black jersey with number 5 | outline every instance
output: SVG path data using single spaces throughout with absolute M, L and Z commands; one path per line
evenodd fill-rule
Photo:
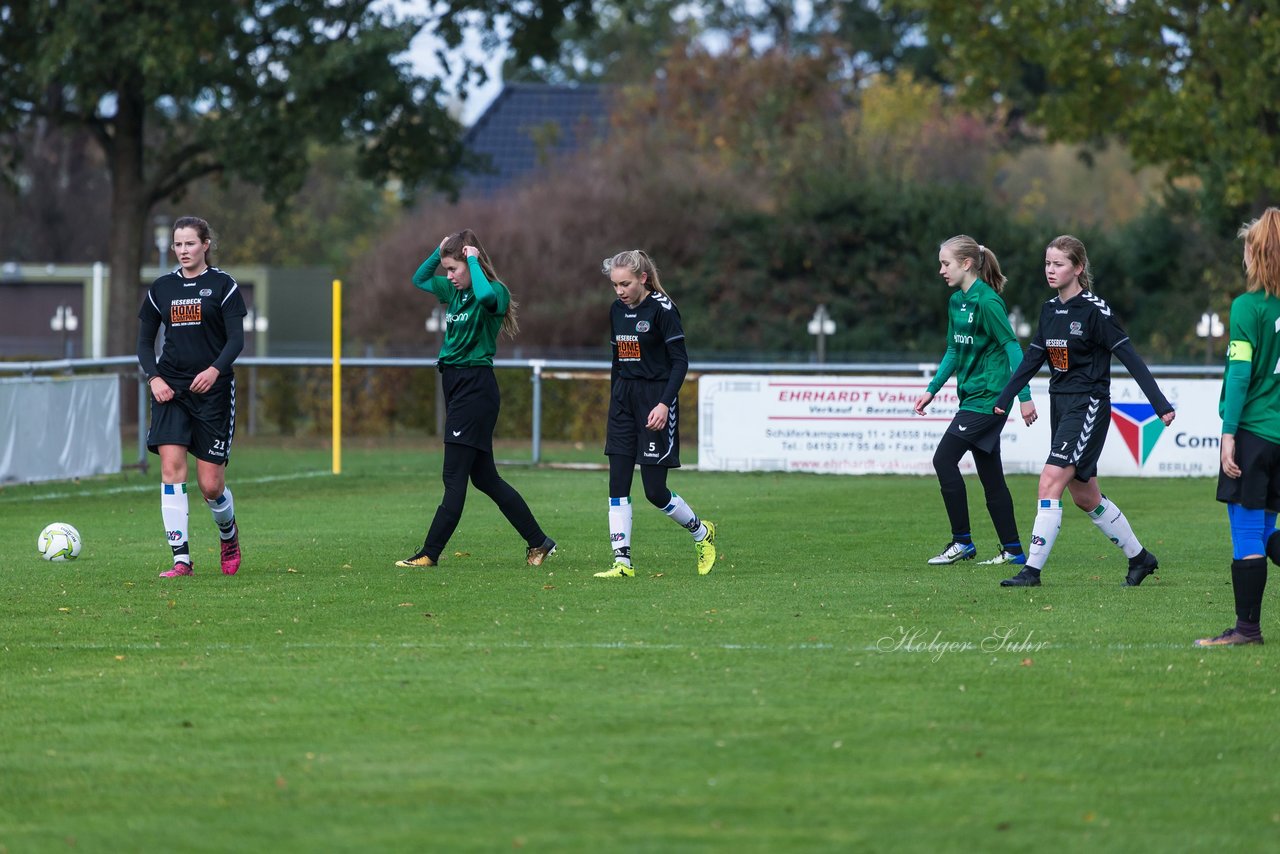
M 164 327 L 165 335 L 161 353 L 156 366 L 159 374 L 174 388 L 186 388 L 198 374 L 216 363 L 228 342 L 228 324 L 241 324 L 247 309 L 238 285 L 233 277 L 217 268 L 210 267 L 194 279 L 186 279 L 176 270 L 156 279 L 148 290 L 138 315 L 145 328 Z M 229 359 L 227 364 L 217 364 L 221 373 L 216 383 L 220 385 L 231 381 L 233 373 Z
M 668 296 L 655 291 L 649 293 L 636 308 L 631 308 L 619 299 L 611 307 L 611 321 L 614 374 L 618 379 L 664 381 L 670 377 L 673 369 L 667 344 L 684 338 L 684 333 L 677 308 Z

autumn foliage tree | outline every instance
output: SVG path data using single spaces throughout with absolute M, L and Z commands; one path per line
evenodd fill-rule
M 1280 10 L 1272 3 L 1141 2 L 1010 0 L 899 0 L 894 5 L 920 13 L 924 36 L 939 51 L 944 75 L 976 102 L 989 103 L 993 97 L 1056 140 L 1096 142 L 1110 138 L 1122 141 L 1140 163 L 1161 165 L 1175 176 L 1190 176 L 1202 183 L 1205 205 L 1225 215 L 1228 228 L 1248 209 L 1272 203 L 1280 192 L 1280 63 Z

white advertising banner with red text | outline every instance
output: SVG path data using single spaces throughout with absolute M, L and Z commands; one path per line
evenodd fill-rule
M 933 475 L 932 453 L 959 406 L 953 381 L 948 381 L 921 417 L 914 413 L 913 404 L 928 384 L 923 378 L 703 374 L 699 380 L 699 469 L 727 471 L 798 471 L 847 474 L 899 473 Z M 1221 381 L 1205 379 L 1160 379 L 1160 386 L 1177 411 L 1175 422 L 1166 428 L 1132 379 L 1116 377 L 1112 382 L 1112 413 L 1107 442 L 1099 463 L 1099 475 L 1159 477 L 1217 476 L 1221 422 L 1217 412 Z M 1040 473 L 1047 456 L 1050 441 L 1048 379 L 1044 376 L 1033 379 L 1031 387 L 1039 418 L 1030 428 L 1022 422 L 1016 399 L 1002 435 L 1002 459 L 1007 473 Z M 971 457 L 966 454 L 961 463 L 962 472 L 973 472 Z

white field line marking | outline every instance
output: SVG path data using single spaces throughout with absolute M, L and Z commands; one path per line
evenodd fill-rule
M 23 496 L 8 496 L 0 497 L 0 503 L 8 503 L 32 501 L 57 500 L 71 498 L 96 497 L 117 494 L 154 491 L 158 483 L 115 487 L 103 489 L 86 489 L 75 491 L 51 493 Z M 292 474 L 243 479 L 239 478 L 228 478 L 228 484 L 257 484 L 331 475 L 326 471 L 314 471 Z
M 816 643 L 782 645 L 737 643 L 700 644 L 696 645 L 638 642 L 565 642 L 543 643 L 519 642 L 481 643 L 469 641 L 455 644 L 441 642 L 349 643 L 284 642 L 270 649 L 299 650 L 490 650 L 494 649 L 552 651 L 575 650 L 690 651 L 720 650 L 734 652 L 766 652 L 773 653 L 807 651 L 888 655 L 914 655 L 927 661 L 933 658 L 927 650 L 882 649 L 874 645 L 859 646 Z M 6 641 L 1 648 L 96 651 L 200 651 L 253 652 L 267 648 L 262 644 L 180 644 L 144 643 L 65 643 L 41 641 Z M 947 651 L 946 655 L 961 653 L 995 655 L 1024 655 L 1087 650 L 1091 651 L 1196 650 L 1191 643 L 1097 644 L 1056 644 L 1047 641 L 1044 648 L 1030 653 L 1007 650 L 983 650 L 979 648 Z

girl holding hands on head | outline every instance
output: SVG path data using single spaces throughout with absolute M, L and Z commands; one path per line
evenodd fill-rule
M 1007 417 L 992 413 L 992 405 L 1023 356 L 1009 321 L 1002 293 L 1006 281 L 995 254 L 966 234 L 950 238 L 939 247 L 939 274 L 953 291 L 948 304 L 948 335 L 946 352 L 933 379 L 915 403 L 915 413 L 923 416 L 932 399 L 954 373 L 960 407 L 934 452 L 933 462 L 951 528 L 951 541 L 941 553 L 927 560 L 930 565 L 947 565 L 974 558 L 978 551 L 972 539 L 966 489 L 958 464 L 965 453 L 970 453 L 985 493 L 987 508 L 1000 540 L 1000 549 L 983 565 L 1024 564 L 1026 559 L 1017 530 L 1012 499 L 1005 481 L 1000 451 L 1000 435 Z M 1019 391 L 1022 418 L 1028 426 L 1038 417 L 1028 387 Z
M 1074 236 L 1062 235 L 1050 242 L 1045 252 L 1045 274 L 1048 285 L 1057 294 L 1043 305 L 1038 327 L 1021 366 L 1000 393 L 993 410 L 998 415 L 1006 412 L 1013 398 L 1047 360 L 1050 364 L 1051 448 L 1039 482 L 1037 509 L 1028 557 L 1022 571 L 1000 583 L 1008 587 L 1039 587 L 1040 577 L 1062 524 L 1062 493 L 1069 490 L 1073 501 L 1111 542 L 1121 549 L 1129 561 L 1125 585 L 1136 586 L 1159 567 L 1156 557 L 1143 547 L 1121 509 L 1099 491 L 1096 469 L 1110 422 L 1110 369 L 1112 356 L 1120 359 L 1166 426 L 1173 422 L 1175 413 L 1107 303 L 1091 291 L 1092 279 L 1085 245 Z
M 498 474 L 493 454 L 493 436 L 500 408 L 499 390 L 492 366 L 499 331 L 514 336 L 518 330 L 515 311 L 517 306 L 506 286 L 498 278 L 489 257 L 472 231 L 467 229 L 446 236 L 413 276 L 413 285 L 434 294 L 447 307 L 445 335 L 437 364 L 446 404 L 445 451 L 443 470 L 444 493 L 421 549 L 411 557 L 395 562 L 399 567 L 436 567 L 443 549 L 458 525 L 465 502 L 468 480 L 496 503 L 502 513 L 526 542 L 526 564 L 538 567 L 557 546 L 542 530 L 522 496 Z M 438 267 L 443 267 L 445 276 L 434 275 Z

